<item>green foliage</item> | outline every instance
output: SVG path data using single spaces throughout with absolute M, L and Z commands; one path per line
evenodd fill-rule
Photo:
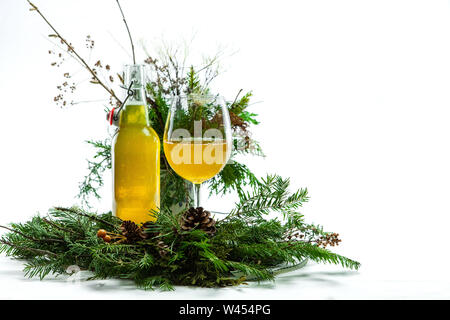
M 257 114 L 253 113 L 250 112 L 246 110 L 250 105 L 250 100 L 252 96 L 252 92 L 249 92 L 244 95 L 237 101 L 236 101 L 229 106 L 229 112 L 233 114 L 238 116 L 246 125 L 252 124 L 256 125 L 260 123 L 256 119 Z
M 90 140 L 86 142 L 94 147 L 96 152 L 92 160 L 88 160 L 88 173 L 83 180 L 79 185 L 79 192 L 78 196 L 84 204 L 88 204 L 89 197 L 93 196 L 98 199 L 101 199 L 98 191 L 104 184 L 103 175 L 105 171 L 110 170 L 112 166 L 111 157 L 111 139 L 106 139 L 102 141 L 98 140 L 99 141 Z
M 269 175 L 259 183 L 249 192 L 242 192 L 240 195 L 240 201 L 235 208 L 230 214 L 228 218 L 233 217 L 247 217 L 262 218 L 263 215 L 267 214 L 272 210 L 282 212 L 286 218 L 298 217 L 292 211 L 302 206 L 303 203 L 309 200 L 307 189 L 301 189 L 291 195 L 288 190 L 290 181 L 279 176 L 275 175 Z
M 243 188 L 247 185 L 254 186 L 259 182 L 255 175 L 251 172 L 247 166 L 234 160 L 226 164 L 220 173 L 208 181 L 208 186 L 211 194 L 225 194 L 232 191 L 236 191 L 239 195 L 243 193 Z
M 185 208 L 189 207 L 192 202 L 191 196 L 190 192 L 191 184 L 180 177 L 173 171 L 167 163 L 164 164 L 166 165 L 162 165 L 161 176 L 161 187 L 160 200 L 163 205 L 167 207 L 171 207 L 175 205 L 179 206 L 181 208 Z
M 190 94 L 191 93 L 195 93 L 200 91 L 201 90 L 201 86 L 199 76 L 195 71 L 193 66 L 191 66 L 187 75 L 187 88 L 186 93 Z
M 249 111 L 242 111 L 239 115 L 242 119 L 245 122 L 257 125 L 258 123 L 259 125 L 259 121 L 258 121 L 254 118 L 258 115 L 257 114 L 248 112 Z
M 231 104 L 229 108 L 229 111 L 233 112 L 233 113 L 238 115 L 245 111 L 249 105 L 251 96 L 252 96 L 252 92 L 249 92 L 244 95 L 238 100 Z
M 86 212 L 78 208 L 52 208 L 46 217 L 36 216 L 26 223 L 11 224 L 7 233 L 0 238 L 0 251 L 10 256 L 28 260 L 24 270 L 26 276 L 43 278 L 51 273 L 64 274 L 68 266 L 77 265 L 83 270 L 93 271 L 93 279 L 106 278 L 130 279 L 140 288 L 170 290 L 176 285 L 215 287 L 237 285 L 250 280 L 264 281 L 271 280 L 279 273 L 277 266 L 284 263 L 295 264 L 305 259 L 309 259 L 319 263 L 332 263 L 351 269 L 359 269 L 359 263 L 320 247 L 314 241 L 315 237 L 326 234 L 322 228 L 305 223 L 303 216 L 296 211 L 308 198 L 306 189 L 301 189 L 293 193 L 288 192 L 289 180 L 272 175 L 254 184 L 250 191 L 244 193 L 234 209 L 222 220 L 217 223 L 217 232 L 213 237 L 200 230 L 182 231 L 180 224 L 181 213 L 175 214 L 167 208 L 162 208 L 159 214 L 152 211 L 151 215 L 158 214 L 158 220 L 145 230 L 151 237 L 135 243 L 106 243 L 97 237 L 97 230 L 101 228 L 115 234 L 120 233 L 121 220 L 109 213 L 98 215 Z M 266 214 L 277 212 L 277 218 L 268 219 Z M 293 232 L 301 233 L 303 237 L 291 238 Z M 166 244 L 162 255 L 160 243 Z

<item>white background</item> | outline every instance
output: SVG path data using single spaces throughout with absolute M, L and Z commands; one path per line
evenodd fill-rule
M 214 53 L 219 46 L 225 46 L 228 53 L 222 63 L 224 72 L 213 86 L 231 100 L 240 88 L 253 91 L 255 104 L 250 110 L 258 114 L 261 125 L 253 129 L 254 137 L 261 142 L 267 158 L 249 160 L 250 167 L 261 176 L 268 172 L 291 177 L 293 188 L 308 187 L 312 199 L 303 209 L 308 221 L 323 224 L 327 230 L 339 232 L 344 242 L 336 251 L 362 262 L 361 272 L 346 272 L 338 267 L 310 265 L 275 282 L 219 290 L 183 288 L 167 293 L 139 291 L 128 282 L 102 281 L 74 284 L 61 280 L 27 280 L 21 273 L 22 263 L 0 256 L 0 298 L 149 298 L 153 299 L 208 298 L 288 298 L 376 298 L 450 298 L 449 259 L 450 125 L 450 8 L 446 0 L 273 1 L 129 1 L 121 3 L 136 41 L 152 48 L 163 39 L 169 43 L 196 35 L 191 54 Z M 46 51 L 54 48 L 46 36 L 51 32 L 35 12 L 29 12 L 26 1 L 0 0 L 0 224 L 27 220 L 38 211 L 44 214 L 51 205 L 74 205 L 79 182 L 86 172 L 86 158 L 93 152 L 83 141 L 90 138 L 103 138 L 108 134 L 102 102 L 82 104 L 61 109 L 52 102 L 63 72 L 79 68 L 69 63 L 59 69 L 49 66 L 53 61 Z M 97 44 L 90 61 L 100 58 L 119 70 L 122 64 L 130 62 L 127 38 L 114 0 L 34 1 L 63 35 L 81 49 L 87 33 L 93 36 Z M 75 97 L 79 100 L 94 100 L 104 96 L 102 90 L 84 83 Z M 224 200 L 211 199 L 206 203 L 217 211 L 231 204 Z M 101 211 L 110 208 L 109 183 L 103 192 L 105 198 L 98 205 Z M 142 46 L 138 44 L 138 59 L 144 59 Z

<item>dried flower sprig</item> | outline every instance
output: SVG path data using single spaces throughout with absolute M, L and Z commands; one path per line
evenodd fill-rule
M 294 228 L 289 230 L 285 237 L 286 241 L 290 242 L 295 241 L 300 241 L 311 244 L 314 244 L 320 247 L 325 248 L 329 246 L 337 246 L 343 241 L 339 238 L 339 234 L 337 233 L 324 232 L 321 226 L 310 225 L 307 227 L 303 227 L 299 229 Z
M 78 72 L 70 73 L 72 72 L 63 72 L 63 82 L 57 85 L 58 95 L 53 98 L 57 105 L 62 107 L 68 104 L 73 105 L 80 103 L 106 101 L 106 100 L 76 101 L 69 101 L 68 94 L 73 94 L 77 88 L 78 85 L 87 80 L 92 84 L 98 84 L 99 82 L 93 77 L 76 82 L 72 80 L 69 85 L 68 79 L 72 79 Z M 98 78 L 102 78 L 104 83 L 114 83 L 115 78 L 113 76 L 114 74 L 109 64 L 104 64 L 98 59 L 92 68 L 92 71 L 96 74 Z M 51 55 L 55 57 L 51 65 L 58 68 L 63 65 L 66 60 L 64 56 L 69 55 L 72 59 L 78 60 L 75 56 L 66 51 L 60 45 L 54 44 L 62 51 L 57 53 L 57 50 L 51 49 L 47 52 Z M 86 48 L 90 50 L 89 61 L 95 46 L 95 42 L 90 35 L 87 35 L 85 41 Z M 111 107 L 120 105 L 120 102 L 115 99 L 112 95 L 109 95 L 109 104 Z M 121 80 L 121 75 L 118 80 Z
M 55 34 L 50 34 L 49 37 L 58 38 L 62 44 L 66 46 L 66 51 L 77 59 L 77 60 L 90 74 L 95 82 L 105 89 L 110 95 L 112 97 L 119 103 L 121 103 L 121 101 L 116 95 L 113 90 L 102 81 L 97 74 L 95 68 L 91 68 L 84 58 L 75 50 L 74 46 L 65 39 L 47 19 L 39 9 L 29 0 L 26 1 L 31 5 L 30 11 L 36 11 L 52 30 Z M 90 46 L 94 45 L 94 41 L 90 41 Z

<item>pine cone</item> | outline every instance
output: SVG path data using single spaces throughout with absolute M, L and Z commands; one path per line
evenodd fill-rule
M 147 238 L 147 236 L 143 231 L 141 227 L 140 227 L 135 223 L 131 221 L 123 221 L 121 227 L 120 227 L 122 234 L 122 235 L 126 237 L 128 243 L 132 243 L 143 240 Z
M 159 253 L 161 257 L 165 257 L 168 253 L 169 246 L 165 244 L 162 240 L 161 240 L 157 242 L 157 246 L 159 250 Z
M 205 210 L 201 207 L 195 208 L 192 207 L 186 211 L 182 216 L 181 221 L 181 229 L 184 231 L 190 231 L 194 229 L 199 229 L 205 231 L 208 235 L 213 235 L 216 233 L 215 220 L 211 217 L 211 213 Z

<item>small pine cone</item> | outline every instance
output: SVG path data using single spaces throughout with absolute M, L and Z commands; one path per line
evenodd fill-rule
M 205 210 L 201 207 L 195 208 L 191 207 L 182 215 L 181 222 L 181 229 L 184 231 L 190 231 L 194 229 L 198 229 L 202 230 L 208 234 L 213 236 L 216 232 L 215 221 L 211 216 L 211 214 L 209 211 Z
M 165 243 L 161 240 L 157 242 L 157 248 L 159 249 L 159 253 L 161 257 L 165 257 L 168 254 L 169 246 L 165 244 Z
M 128 243 L 134 243 L 138 241 L 145 240 L 146 236 L 142 229 L 135 223 L 131 221 L 123 221 L 121 226 L 120 227 L 120 228 L 122 235 L 126 237 Z

